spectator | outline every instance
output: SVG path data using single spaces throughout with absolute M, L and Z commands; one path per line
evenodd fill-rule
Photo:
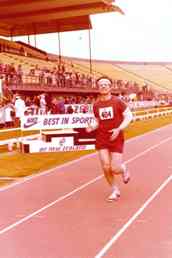
M 73 109 L 72 105 L 69 105 L 67 108 L 66 112 L 67 114 L 71 114 L 74 113 L 74 109 Z
M 16 127 L 20 126 L 21 118 L 24 114 L 25 108 L 25 103 L 23 99 L 22 99 L 20 95 L 16 95 L 15 100 L 14 106 L 15 108 L 15 125 Z
M 14 123 L 15 111 L 13 106 L 11 102 L 10 104 L 10 101 L 7 101 L 7 105 L 5 107 L 5 111 L 4 109 L 5 115 L 5 126 L 9 128 L 12 127 L 13 127 Z

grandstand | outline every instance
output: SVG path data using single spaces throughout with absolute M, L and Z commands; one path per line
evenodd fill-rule
M 37 58 L 45 60 L 47 59 L 47 55 L 46 52 L 31 46 L 32 45 L 26 44 L 24 43 L 19 41 L 15 42 L 11 41 L 1 38 L 0 39 L 0 52 L 8 52 L 22 56 L 34 57 Z
M 24 2 L 15 0 L 10 3 L 10 9 L 8 0 L 2 0 L 0 12 L 0 35 L 4 37 L 11 37 L 11 41 L 4 38 L 0 39 L 0 53 L 1 97 L 0 104 L 3 110 L 8 106 L 9 102 L 14 105 L 16 93 L 22 95 L 23 99 L 28 103 L 27 99 L 31 94 L 32 97 L 41 98 L 40 93 L 52 95 L 54 93 L 62 95 L 67 93 L 80 94 L 96 93 L 96 89 L 92 87 L 93 84 L 91 76 L 88 72 L 86 67 L 77 66 L 66 60 L 54 60 L 45 52 L 39 49 L 36 45 L 35 39 L 35 48 L 19 41 L 14 43 L 13 37 L 27 35 L 29 40 L 29 35 L 35 35 L 40 34 L 78 30 L 90 30 L 92 27 L 90 19 L 90 15 L 98 13 L 113 12 L 118 12 L 123 13 L 121 9 L 113 3 L 113 0 L 74 0 L 66 1 L 62 0 L 58 1 L 52 0 L 39 1 L 28 0 Z
M 10 37 L 17 36 L 42 34 L 54 32 L 60 32 L 76 30 L 89 29 L 93 26 L 91 26 L 90 15 L 92 14 L 110 12 L 123 12 L 120 8 L 114 4 L 113 5 L 113 0 L 81 0 L 72 0 L 68 1 L 62 0 L 58 1 L 54 0 L 46 0 L 42 1 L 40 0 L 34 1 L 36 0 L 19 1 L 15 0 L 10 2 L 10 9 L 8 0 L 3 0 L 3 3 L 1 0 L 0 18 L 1 16 L 0 25 L 0 35 L 6 37 Z
M 7 76 L 7 71 L 5 71 L 5 78 L 11 77 L 5 80 L 5 86 L 14 93 L 22 91 L 25 95 L 28 92 L 48 92 L 63 93 L 67 92 L 78 93 L 97 93 L 95 82 L 97 77 L 104 75 L 108 76 L 114 80 L 114 94 L 120 94 L 124 93 L 126 94 L 135 93 L 143 95 L 143 90 L 145 98 L 149 99 L 153 97 L 152 91 L 157 94 L 165 94 L 171 90 L 172 74 L 172 64 L 160 63 L 146 63 L 106 61 L 91 60 L 92 69 L 90 69 L 90 60 L 65 57 L 61 57 L 62 64 L 59 65 L 59 57 L 41 50 L 37 46 L 33 47 L 28 44 L 20 42 L 15 42 L 4 39 L 0 39 L 0 63 L 9 66 L 13 64 L 15 69 L 19 66 L 22 71 L 22 79 L 19 84 L 15 76 Z M 29 0 L 23 4 L 21 1 L 13 1 L 9 6 L 9 1 L 2 1 L 0 13 L 1 18 L 0 25 L 0 35 L 11 38 L 22 35 L 33 35 L 54 32 L 59 32 L 77 30 L 88 30 L 92 28 L 90 19 L 90 15 L 93 14 L 108 12 L 118 12 L 123 13 L 123 11 L 110 0 L 105 1 L 101 0 L 83 0 L 82 2 L 78 0 L 64 1 L 37 1 Z M 65 68 L 65 78 L 55 79 L 55 73 L 64 66 Z M 46 70 L 46 80 L 40 79 L 40 73 Z M 77 77 L 77 83 L 70 82 L 71 77 Z M 147 87 L 145 96 L 145 83 Z M 66 76 L 68 81 L 70 83 L 66 83 Z M 62 73 L 60 77 L 64 77 Z M 0 72 L 3 76 L 3 71 Z
M 119 81 L 130 82 L 130 84 L 137 84 L 140 91 L 144 85 L 147 84 L 151 90 L 160 94 L 165 94 L 171 92 L 172 78 L 172 64 L 168 63 L 162 63 L 124 62 L 97 60 L 92 60 L 92 72 L 90 75 L 90 64 L 89 60 L 76 58 L 62 57 L 62 64 L 65 66 L 66 72 L 72 73 L 71 72 L 80 74 L 88 77 L 88 76 L 92 77 L 92 82 L 94 85 L 89 86 L 84 89 L 81 86 L 81 91 L 90 91 L 97 92 L 95 88 L 95 82 L 96 78 L 103 75 L 109 76 L 111 78 L 115 81 Z M 46 69 L 52 74 L 56 68 L 58 70 L 59 62 L 58 56 L 46 53 L 44 54 L 44 58 L 39 56 L 40 52 L 37 48 L 31 50 L 33 55 L 22 55 L 19 53 L 14 53 L 14 49 L 18 44 L 15 42 L 9 42 L 11 48 L 6 49 L 8 50 L 0 52 L 0 63 L 9 65 L 13 63 L 15 67 L 22 66 L 23 74 L 23 83 L 22 88 L 13 81 L 12 85 L 9 85 L 13 91 L 20 90 L 28 91 L 33 90 L 46 91 L 50 91 L 50 87 L 46 88 L 45 85 L 41 84 L 38 75 L 30 73 L 35 69 L 44 70 Z M 60 87 L 55 87 L 52 89 L 56 92 L 61 92 Z M 114 91 L 120 93 L 125 90 L 124 89 L 120 91 L 116 86 Z M 25 44 L 27 49 L 29 49 L 29 45 L 27 48 L 27 44 Z M 33 87 L 36 86 L 36 89 Z M 72 90 L 72 87 L 69 88 Z M 77 89 L 78 92 L 78 86 Z
M 167 91 L 171 91 L 172 89 L 172 71 L 170 68 L 171 63 L 167 63 L 153 62 L 155 63 L 149 62 L 151 63 L 146 62 L 142 62 L 138 63 L 134 62 L 129 62 L 131 63 L 114 63 L 115 68 L 117 67 L 123 71 L 125 72 L 126 71 L 130 73 L 131 74 L 135 75 L 139 78 L 144 80 L 146 82 L 153 86 L 154 90 Z
M 92 14 L 108 12 L 118 12 L 123 13 L 121 9 L 114 4 L 112 0 L 85 0 L 81 1 L 77 0 L 65 1 L 47 1 L 38 1 L 28 0 L 24 3 L 20 1 L 14 1 L 10 3 L 10 9 L 9 6 L 9 1 L 4 0 L 1 4 L 0 17 L 1 15 L 0 28 L 0 35 L 7 37 L 11 37 L 12 40 L 14 36 L 44 34 L 54 32 L 60 32 L 76 30 L 90 30 L 92 27 L 90 19 L 90 15 Z M 50 74 L 54 68 L 59 64 L 53 62 L 53 60 L 49 61 L 46 53 L 35 46 L 35 48 L 20 42 L 11 42 L 2 39 L 0 42 L 0 47 L 1 53 L 0 58 L 1 64 L 18 66 L 22 67 L 22 88 L 20 79 L 20 87 L 16 81 L 11 79 L 11 78 L 16 76 L 8 76 L 5 70 L 5 77 L 11 77 L 10 78 L 10 84 L 8 78 L 5 81 L 5 86 L 8 86 L 12 92 L 19 91 L 52 91 L 53 88 L 42 89 L 44 88 L 39 79 L 35 75 L 29 72 L 38 68 L 40 70 L 47 69 Z M 79 72 L 84 76 L 88 76 L 86 69 L 82 67 L 76 69 L 76 73 Z M 64 66 L 68 66 L 66 62 Z M 58 90 L 54 88 L 54 91 Z
M 106 75 L 110 77 L 115 80 L 125 80 L 135 82 L 141 85 L 148 84 L 153 90 L 165 93 L 167 91 L 171 92 L 172 88 L 172 63 L 148 62 L 124 62 L 118 61 L 96 60 L 92 60 L 93 71 L 98 75 Z M 87 73 L 89 70 L 89 60 L 86 60 L 73 58 L 73 62 L 74 62 L 79 66 L 87 68 Z
M 8 94 L 12 95 L 18 93 L 22 94 L 24 98 L 31 95 L 36 97 L 42 93 L 67 96 L 74 94 L 76 95 L 93 96 L 97 95 L 96 80 L 99 76 L 105 75 L 110 77 L 113 82 L 113 94 L 124 95 L 127 97 L 132 94 L 136 94 L 138 100 L 152 100 L 162 95 L 164 96 L 171 91 L 172 73 L 172 64 L 168 63 L 123 62 L 99 60 L 91 60 L 92 69 L 90 69 L 90 60 L 69 57 L 59 56 L 40 50 L 37 46 L 33 47 L 26 43 L 10 41 L 6 39 L 0 39 L 0 72 L 4 90 L 5 97 L 8 98 Z M 105 1 L 84 0 L 81 4 L 79 0 L 73 0 L 67 3 L 64 1 L 35 1 L 29 0 L 24 4 L 19 1 L 14 1 L 10 7 L 8 14 L 10 18 L 6 16 L 5 12 L 8 8 L 8 1 L 3 1 L 0 12 L 1 17 L 0 26 L 0 35 L 13 38 L 13 36 L 52 32 L 59 32 L 83 29 L 91 29 L 91 22 L 89 16 L 91 14 L 116 11 L 117 12 L 123 13 L 119 7 L 113 4 L 111 0 Z M 45 27 L 45 20 L 48 21 Z M 23 18 L 25 22 L 23 25 Z

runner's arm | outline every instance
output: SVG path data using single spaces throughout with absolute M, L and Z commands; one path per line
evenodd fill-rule
M 130 123 L 132 121 L 133 115 L 130 109 L 127 107 L 123 113 L 124 118 L 122 122 L 118 128 L 120 130 L 124 130 Z
M 124 118 L 122 122 L 118 128 L 115 128 L 109 131 L 112 132 L 111 139 L 112 140 L 113 140 L 117 137 L 121 130 L 124 130 L 129 124 L 132 120 L 133 116 L 132 113 L 128 107 L 127 107 L 123 113 Z
M 95 117 L 95 121 L 94 124 L 88 123 L 90 122 L 87 123 L 86 132 L 88 132 L 88 133 L 93 131 L 97 129 L 99 124 L 98 125 L 98 121 Z

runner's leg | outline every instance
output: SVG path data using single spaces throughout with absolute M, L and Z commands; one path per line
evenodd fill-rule
M 111 160 L 110 153 L 108 149 L 100 149 L 102 150 L 98 150 L 99 157 L 100 161 L 104 174 L 105 177 L 109 185 L 112 186 L 114 185 L 114 176 L 111 169 Z
M 126 166 L 123 162 L 123 155 L 122 153 L 112 152 L 111 153 L 111 164 L 112 170 L 114 174 L 121 174 L 123 178 L 123 182 L 127 184 L 130 179 L 130 175 L 129 172 L 126 167 Z

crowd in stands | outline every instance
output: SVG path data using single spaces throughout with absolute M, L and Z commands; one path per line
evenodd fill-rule
M 81 73 L 75 70 L 71 63 L 71 67 L 66 67 L 64 63 L 59 64 L 55 66 L 51 69 L 47 67 L 41 68 L 37 65 L 36 64 L 34 68 L 33 66 L 28 72 L 24 70 L 21 64 L 17 65 L 17 68 L 14 63 L 8 64 L 6 64 L 0 63 L 0 72 L 1 78 L 3 78 L 5 84 L 8 85 L 13 84 L 22 85 L 27 83 L 32 84 L 38 84 L 41 86 L 46 86 L 44 85 L 65 88 L 83 88 L 90 87 L 93 85 L 95 85 L 95 81 L 93 81 L 93 77 L 88 74 Z
M 0 63 L 0 74 L 3 81 L 5 92 L 4 91 L 5 100 L 1 101 L 0 106 L 0 127 L 18 127 L 20 124 L 20 117 L 25 113 L 25 115 L 30 114 L 54 114 L 73 113 L 74 111 L 72 105 L 75 104 L 91 104 L 96 100 L 96 95 L 88 96 L 75 96 L 77 95 L 69 96 L 59 96 L 59 94 L 50 94 L 44 90 L 44 93 L 40 94 L 36 93 L 31 96 L 27 95 L 14 94 L 14 92 L 10 91 L 10 84 L 14 84 L 23 85 L 26 74 L 21 64 L 16 66 L 15 63 L 8 64 Z M 75 71 L 73 64 L 71 63 L 70 67 L 65 65 L 63 62 L 53 67 L 52 70 L 46 68 L 41 68 L 37 65 L 31 68 L 27 75 L 33 77 L 37 77 L 40 87 L 45 84 L 57 87 L 65 88 L 66 93 L 68 88 L 77 88 L 79 95 L 79 90 L 85 88 L 92 88 L 96 89 L 96 78 L 94 78 L 89 75 L 82 74 Z M 114 93 L 128 103 L 133 95 L 132 100 L 150 100 L 154 98 L 154 94 L 153 93 L 146 84 L 141 87 L 135 82 L 120 80 L 112 80 Z M 85 105 L 82 110 L 82 112 L 87 112 L 89 108 Z
M 7 64 L 0 63 L 0 73 L 2 80 L 3 78 L 4 83 L 8 85 L 9 84 L 15 83 L 20 84 L 22 83 L 23 70 L 21 65 L 18 65 L 16 68 L 14 64 L 15 63 Z
M 39 66 L 39 64 L 32 65 L 26 70 L 22 64 L 22 62 L 17 64 L 15 62 L 5 63 L 0 60 L 0 75 L 3 85 L 4 93 L 3 91 L 4 98 L 0 102 L 0 127 L 18 127 L 20 124 L 20 119 L 23 114 L 27 115 L 32 114 L 58 114 L 71 113 L 75 112 L 73 105 L 82 104 L 82 112 L 88 112 L 88 104 L 93 104 L 96 98 L 95 92 L 91 95 L 83 95 L 85 96 L 77 95 L 67 95 L 68 88 L 76 88 L 79 95 L 80 89 L 97 90 L 96 81 L 96 74 L 82 73 L 82 71 L 78 71 L 73 63 L 68 64 L 63 60 L 54 62 L 52 66 Z M 154 99 L 154 93 L 147 84 L 141 85 L 133 81 L 122 80 L 116 79 L 112 79 L 113 94 L 120 95 L 118 96 L 127 102 L 136 100 L 150 100 Z M 21 90 L 25 89 L 27 92 L 27 85 L 32 83 L 39 85 L 39 92 L 45 92 L 43 93 L 32 93 L 32 96 L 21 93 L 19 89 L 18 94 L 10 90 L 10 85 L 18 85 Z M 46 88 L 51 86 L 57 89 L 57 94 L 49 94 Z M 0 51 L 8 51 L 9 45 L 6 46 L 0 42 Z M 17 49 L 19 55 L 25 55 L 24 48 L 21 47 Z M 63 88 L 66 95 L 59 96 L 58 88 Z M 131 95 L 134 96 L 131 100 Z
M 20 57 L 24 56 L 29 59 L 31 57 L 38 61 L 38 60 L 51 61 L 54 66 L 50 68 L 47 62 L 47 66 L 43 67 L 38 64 L 34 65 L 30 65 L 30 69 L 25 70 L 24 66 L 22 66 L 22 58 L 20 64 L 14 63 L 9 64 L 3 63 L 0 59 L 0 77 L 2 78 L 5 85 L 18 85 L 27 90 L 27 84 L 35 84 L 40 85 L 40 92 L 43 85 L 45 91 L 45 86 L 51 86 L 58 90 L 58 88 L 96 89 L 96 77 L 95 70 L 92 74 L 80 71 L 78 71 L 72 61 L 70 65 L 66 63 L 65 59 L 61 58 L 57 60 L 57 57 L 52 57 L 44 51 L 25 43 L 19 41 L 15 42 L 0 38 L 0 52 L 5 53 L 16 54 Z M 154 94 L 148 85 L 140 85 L 133 81 L 127 81 L 123 79 L 113 79 L 113 89 L 115 93 L 127 95 L 135 93 L 139 99 L 144 100 L 149 100 L 153 98 Z
M 5 63 L 0 60 L 0 75 L 3 80 L 3 82 L 6 86 L 11 85 L 16 85 L 27 90 L 27 84 L 33 84 L 39 85 L 41 91 L 42 86 L 43 88 L 50 87 L 55 89 L 62 88 L 96 89 L 96 77 L 101 75 L 96 74 L 96 71 L 92 72 L 92 74 L 77 69 L 75 64 L 71 61 L 62 58 L 58 59 L 53 58 L 53 59 L 45 52 L 38 49 L 30 45 L 20 42 L 14 42 L 3 39 L 0 39 L 0 52 L 14 54 L 18 56 L 18 62 L 20 59 L 20 57 L 25 56 L 28 61 L 30 57 L 34 58 L 38 61 L 33 63 L 36 65 L 31 64 L 27 66 L 27 70 L 23 63 L 23 59 L 21 59 L 21 63 L 19 62 L 15 63 L 15 61 L 10 63 Z M 136 93 L 141 98 L 151 98 L 150 89 L 145 91 L 144 87 L 133 81 L 128 81 L 121 79 L 113 79 L 113 88 L 114 92 L 127 95 L 125 94 Z M 48 64 L 44 66 L 39 64 L 39 60 L 44 60 Z M 51 65 L 49 65 L 47 61 L 50 61 L 51 58 Z
M 40 89 L 46 85 L 48 88 L 51 86 L 55 89 L 61 88 L 66 89 L 70 88 L 85 89 L 97 89 L 96 84 L 96 77 L 92 75 L 88 74 L 81 73 L 75 70 L 75 68 L 73 64 L 66 66 L 64 62 L 58 64 L 51 69 L 46 67 L 40 69 L 39 65 L 36 65 L 26 72 L 19 63 L 16 67 L 14 63 L 6 64 L 0 63 L 0 75 L 3 80 L 4 85 L 8 86 L 12 85 L 16 85 L 21 86 L 21 89 L 23 89 L 23 84 L 27 91 L 27 84 L 35 84 L 40 85 Z M 112 79 L 113 85 L 112 85 L 114 92 L 121 94 L 130 95 L 128 94 L 135 93 L 141 99 L 152 99 L 153 93 L 145 84 L 141 87 L 138 83 L 130 81 L 120 80 L 116 80 Z

